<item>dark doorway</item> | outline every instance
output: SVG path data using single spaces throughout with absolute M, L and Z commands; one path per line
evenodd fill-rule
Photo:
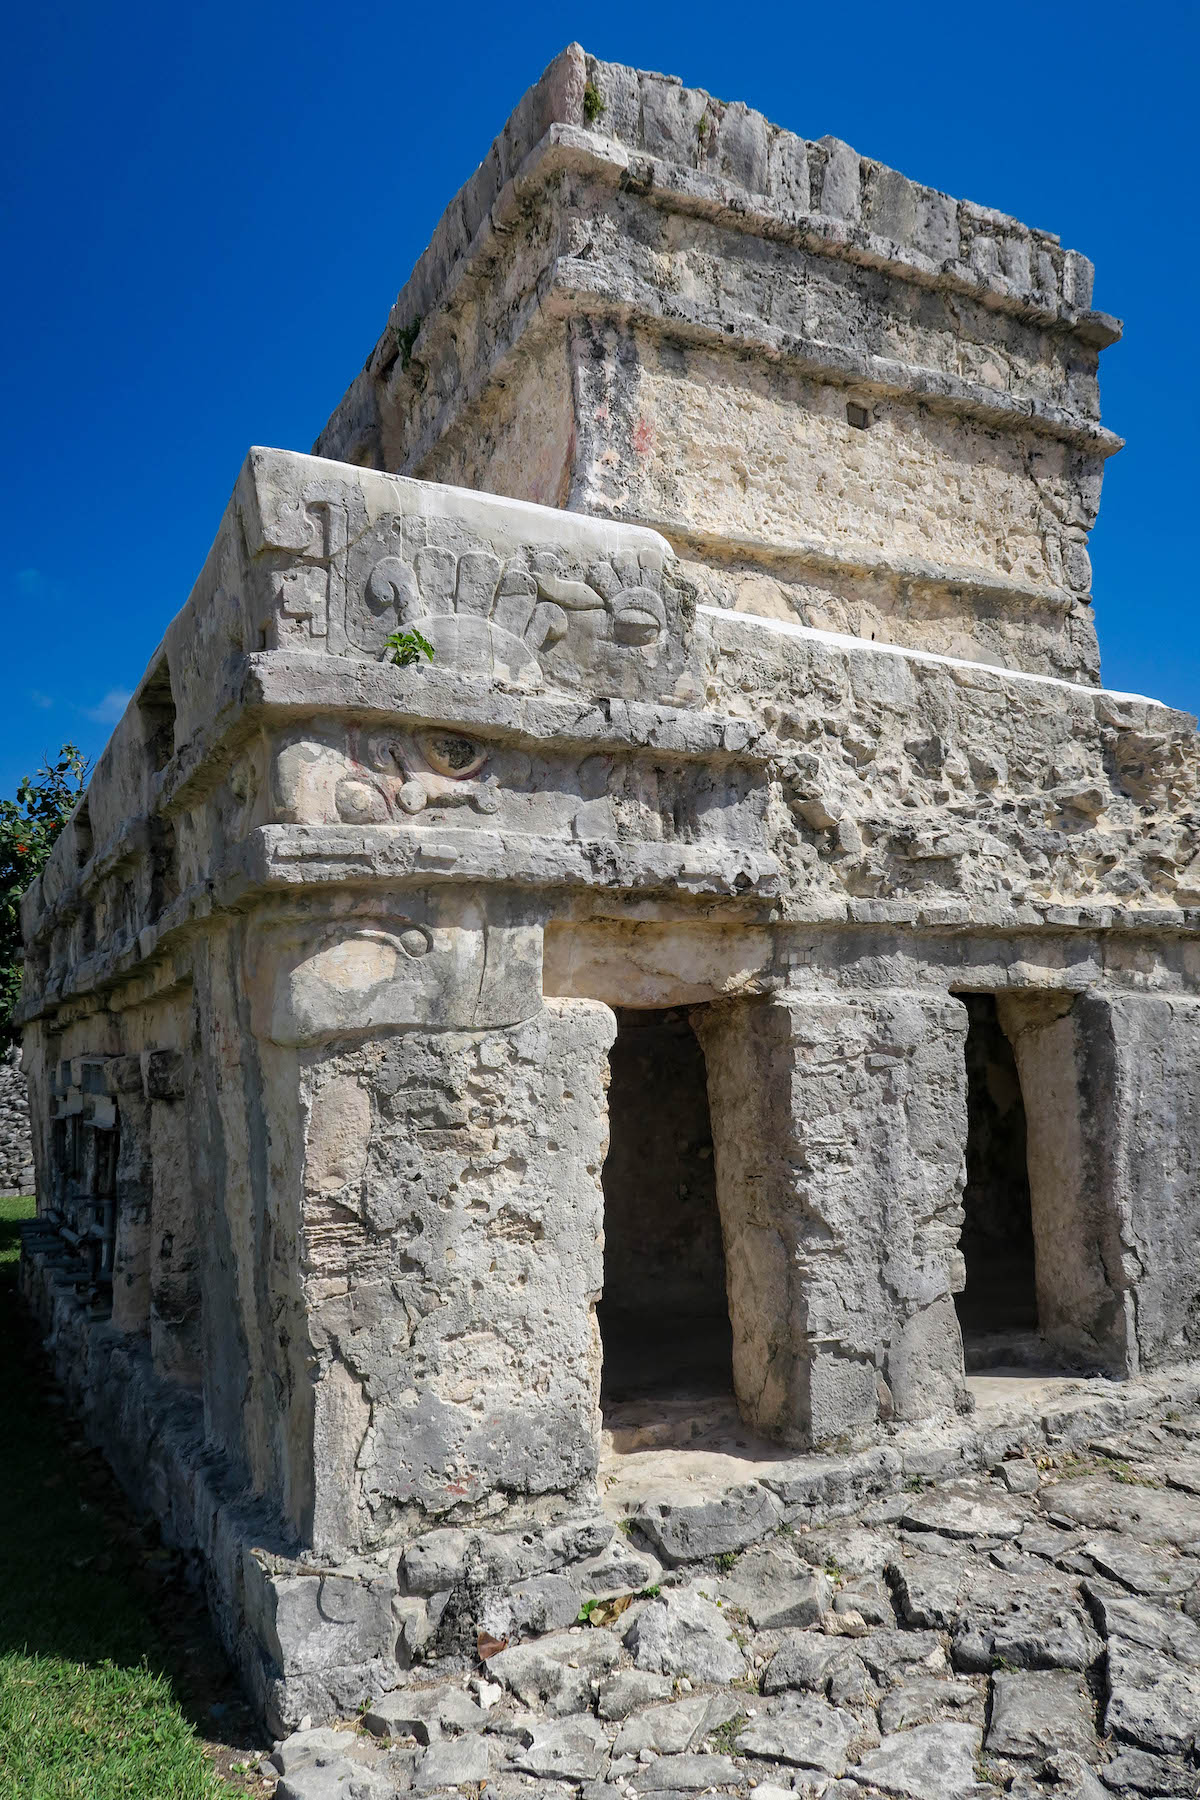
M 1038 1325 L 1034 1239 L 1026 1151 L 1026 1116 L 1014 1052 L 999 1022 L 995 997 L 989 994 L 961 994 L 969 1019 L 966 1049 L 968 1123 L 962 1240 L 967 1282 L 956 1302 L 969 1366 L 981 1366 L 978 1354 L 990 1340 L 1002 1355 L 1004 1339 L 1035 1333 Z
M 602 1174 L 605 1204 L 604 1293 L 598 1310 L 603 1348 L 602 1404 L 607 1407 L 640 1400 L 704 1399 L 732 1393 L 732 1341 L 726 1295 L 724 1258 L 716 1193 L 705 1065 L 702 1049 L 684 1010 L 617 1010 L 618 1032 L 610 1054 L 609 1150 Z

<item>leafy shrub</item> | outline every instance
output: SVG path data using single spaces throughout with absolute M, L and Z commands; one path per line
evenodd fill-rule
M 0 1037 L 11 1040 L 15 1035 L 10 1018 L 19 998 L 21 978 L 20 897 L 43 868 L 54 842 L 76 806 L 90 767 L 76 745 L 63 744 L 56 761 L 45 763 L 34 775 L 22 778 L 15 799 L 0 799 Z

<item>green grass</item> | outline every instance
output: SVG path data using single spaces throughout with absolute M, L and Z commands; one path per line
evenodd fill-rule
M 106 1476 L 81 1442 L 51 1384 L 17 1293 L 18 1223 L 34 1211 L 31 1200 L 0 1199 L 0 1432 L 4 1474 L 0 1484 L 0 1800 L 211 1800 L 240 1791 L 218 1778 L 181 1701 L 175 1676 L 181 1647 L 167 1642 L 151 1604 L 154 1561 L 171 1562 L 123 1512 Z
M 41 1800 L 120 1800 L 163 1795 L 195 1800 L 232 1791 L 215 1776 L 193 1732 L 175 1703 L 167 1680 L 143 1667 L 119 1666 L 110 1661 L 89 1664 L 9 1652 L 0 1662 L 0 1793 Z

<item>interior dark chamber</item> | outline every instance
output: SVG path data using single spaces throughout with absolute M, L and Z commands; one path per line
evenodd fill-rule
M 704 1056 L 685 1010 L 617 1010 L 618 1031 L 610 1055 L 609 1125 L 611 1143 L 602 1174 L 605 1205 L 604 1293 L 598 1311 L 604 1353 L 602 1403 L 607 1406 L 644 1398 L 675 1399 L 729 1394 L 732 1390 L 731 1339 Z
M 960 995 L 969 1015 L 966 1054 L 968 1118 L 962 1247 L 966 1268 L 966 1284 L 956 1301 L 964 1340 L 1037 1330 L 1038 1322 L 1034 1236 L 1026 1155 L 1026 1114 L 1014 1053 L 998 1019 L 995 996 L 988 994 Z

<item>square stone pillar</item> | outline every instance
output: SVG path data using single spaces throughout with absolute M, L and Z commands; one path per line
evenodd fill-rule
M 891 990 L 866 994 L 789 992 L 700 1010 L 694 1020 L 705 1050 L 734 1342 L 734 1380 L 745 1421 L 788 1444 L 817 1447 L 891 1417 L 916 1420 L 953 1407 L 963 1392 L 962 1344 L 952 1294 L 962 1281 L 959 1239 L 967 1120 L 963 1042 L 967 1020 L 961 1004 L 945 996 Z
M 553 1000 L 523 1024 L 483 1031 L 416 1030 L 305 1055 L 300 1073 L 305 1122 L 302 1259 L 311 1348 L 311 1544 L 321 1554 L 346 1553 L 447 1518 L 530 1516 L 541 1495 L 593 1502 L 599 1436 L 600 1348 L 595 1309 L 602 1284 L 603 1207 L 600 1176 L 607 1145 L 607 1052 L 616 1030 L 612 1012 L 595 1001 Z
M 1067 1357 L 1122 1375 L 1195 1356 L 1200 1345 L 1200 1248 L 1196 1239 L 1200 1192 L 1200 1001 L 1147 995 L 1090 993 L 1078 996 L 1005 996 L 1000 1017 L 1014 1047 L 1026 1107 L 1029 1175 L 1036 1251 L 1040 1331 Z

